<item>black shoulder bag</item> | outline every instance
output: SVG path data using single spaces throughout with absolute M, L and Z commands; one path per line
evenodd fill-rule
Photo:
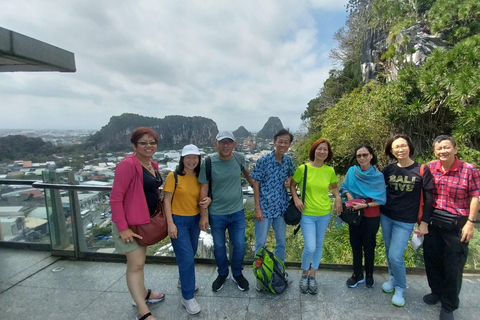
M 289 206 L 287 208 L 284 214 L 284 219 L 286 224 L 289 225 L 298 225 L 300 222 L 302 214 L 296 207 L 295 204 L 293 197 L 290 200 Z M 303 182 L 302 202 L 304 203 L 306 190 L 307 170 L 307 166 L 305 165 L 304 177 Z M 297 229 L 295 233 L 299 230 Z

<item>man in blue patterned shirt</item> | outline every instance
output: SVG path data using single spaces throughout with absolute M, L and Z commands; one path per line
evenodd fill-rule
M 274 135 L 274 145 L 275 149 L 273 152 L 261 157 L 257 162 L 255 167 L 250 176 L 254 181 L 253 187 L 254 191 L 255 213 L 255 234 L 256 238 L 255 245 L 255 252 L 260 248 L 265 246 L 270 227 L 273 227 L 276 242 L 275 249 L 275 254 L 280 260 L 285 261 L 285 248 L 286 226 L 283 215 L 289 204 L 289 197 L 285 186 L 289 187 L 291 178 L 296 170 L 292 158 L 287 153 L 294 136 L 284 128 Z

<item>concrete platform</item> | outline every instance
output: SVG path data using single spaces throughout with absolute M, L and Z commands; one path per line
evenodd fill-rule
M 295 268 L 288 268 L 291 284 L 283 294 L 277 296 L 264 292 L 257 292 L 254 288 L 254 278 L 249 265 L 245 266 L 244 274 L 251 284 L 250 291 L 240 292 L 233 281 L 229 280 L 220 292 L 212 292 L 211 285 L 216 276 L 216 267 L 211 265 L 196 265 L 197 283 L 200 287 L 196 294 L 197 300 L 202 307 L 201 313 L 195 316 L 188 315 L 180 303 L 181 292 L 177 287 L 178 271 L 176 265 L 158 264 L 147 264 L 145 271 L 147 287 L 164 292 L 166 296 L 165 301 L 151 306 L 151 311 L 157 319 L 270 319 L 426 319 L 439 319 L 440 305 L 429 306 L 422 302 L 422 296 L 429 292 L 425 275 L 407 274 L 409 286 L 406 292 L 406 306 L 401 308 L 393 306 L 390 301 L 392 295 L 383 293 L 380 286 L 388 278 L 385 272 L 375 273 L 376 287 L 369 289 L 363 285 L 350 289 L 344 284 L 351 272 L 321 269 L 316 273 L 320 291 L 317 295 L 301 294 L 297 286 L 302 271 Z M 64 260 L 50 256 L 49 252 L 0 248 L 0 320 L 25 319 L 131 319 L 135 319 L 136 309 L 132 307 L 130 295 L 125 282 L 125 267 L 123 263 L 79 261 Z M 461 296 L 461 308 L 454 313 L 456 319 L 479 319 L 480 274 L 465 274 Z

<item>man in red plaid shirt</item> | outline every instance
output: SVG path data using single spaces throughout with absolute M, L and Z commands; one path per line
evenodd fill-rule
M 468 242 L 474 235 L 474 225 L 476 221 L 479 207 L 480 185 L 480 175 L 477 168 L 473 165 L 459 160 L 456 156 L 457 148 L 455 140 L 451 136 L 441 135 L 434 139 L 434 153 L 438 159 L 427 164 L 434 178 L 435 187 L 433 191 L 433 212 L 429 218 L 430 224 L 424 242 L 424 252 L 425 266 L 429 285 L 432 292 L 423 297 L 424 302 L 428 304 L 436 304 L 439 300 L 442 305 L 440 319 L 453 319 L 453 311 L 459 307 L 459 294 L 462 282 L 462 275 L 468 252 Z

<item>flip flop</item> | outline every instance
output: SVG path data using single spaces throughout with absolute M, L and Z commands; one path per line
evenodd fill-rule
M 149 317 L 152 316 L 151 312 L 149 312 L 147 313 L 140 318 L 137 317 L 139 316 L 136 316 L 136 320 L 145 320 Z
M 153 299 L 149 299 L 152 291 L 150 290 L 152 289 L 148 289 L 147 292 L 147 294 L 145 298 L 145 302 L 151 304 L 163 301 L 165 298 L 165 294 L 164 294 L 159 298 Z M 137 305 L 134 300 L 132 303 L 135 308 Z

